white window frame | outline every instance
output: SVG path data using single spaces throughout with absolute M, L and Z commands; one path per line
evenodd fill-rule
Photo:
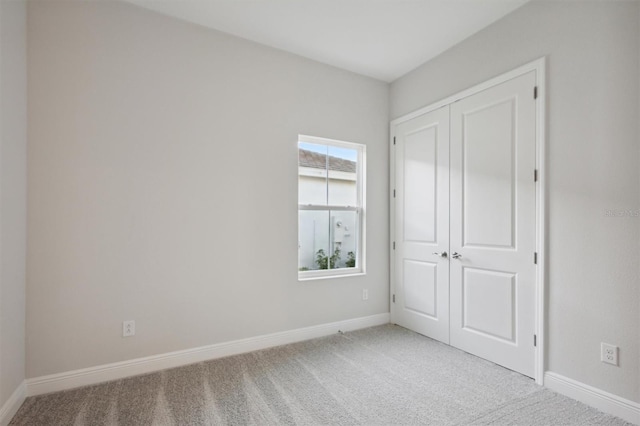
M 357 206 L 330 205 L 298 204 L 298 212 L 302 211 L 356 211 L 358 220 L 356 242 L 356 267 L 318 270 L 298 271 L 298 280 L 302 281 L 364 275 L 365 275 L 366 257 L 365 253 L 366 211 L 365 205 L 366 197 L 366 145 L 362 144 L 342 141 L 319 137 L 303 135 L 299 135 L 296 145 L 298 150 L 300 142 L 344 148 L 356 150 L 358 153 L 358 158 L 356 170 Z M 300 240 L 300 225 L 299 220 L 300 214 L 298 213 L 298 240 Z M 300 174 L 298 161 L 298 185 Z

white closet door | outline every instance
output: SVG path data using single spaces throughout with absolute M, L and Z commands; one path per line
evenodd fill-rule
M 452 257 L 450 265 L 451 283 L 451 345 L 531 377 L 534 375 L 535 239 L 535 101 L 533 95 L 536 73 L 531 72 L 451 104 L 451 247 Z
M 449 107 L 447 106 L 402 123 L 395 128 L 396 151 L 396 208 L 395 293 L 396 301 L 392 305 L 392 319 L 395 323 L 445 343 L 449 343 L 449 268 L 447 254 L 449 246 Z

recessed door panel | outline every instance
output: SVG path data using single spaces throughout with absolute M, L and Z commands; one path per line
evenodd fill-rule
M 474 268 L 464 268 L 462 288 L 463 316 L 462 322 L 463 328 L 508 342 L 515 342 L 515 325 L 517 321 L 517 312 L 515 303 L 516 297 L 516 274 L 511 273 L 485 270 Z
M 465 245 L 488 246 L 512 248 L 514 244 L 515 204 L 515 139 L 516 135 L 515 110 L 515 98 L 508 98 L 464 113 L 462 117 L 462 148 L 463 152 L 462 187 L 464 223 L 463 236 Z
M 404 301 L 405 309 L 412 311 L 415 313 L 428 316 L 437 320 L 437 264 L 429 262 L 422 262 L 411 260 L 404 260 L 404 272 L 405 294 Z
M 406 135 L 404 142 L 404 209 L 404 241 L 412 241 L 436 242 L 437 222 L 436 174 L 437 166 L 437 125 L 433 124 L 427 127 L 416 130 Z

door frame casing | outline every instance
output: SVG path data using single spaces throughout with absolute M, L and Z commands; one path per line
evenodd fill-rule
M 536 228 L 536 242 L 537 264 L 535 280 L 535 316 L 534 321 L 537 344 L 534 349 L 535 357 L 535 370 L 534 379 L 537 384 L 543 385 L 545 366 L 545 318 L 546 248 L 546 171 L 545 167 L 546 127 L 546 57 L 543 57 L 500 75 L 396 119 L 390 121 L 390 140 L 389 144 L 390 164 L 390 275 L 390 310 L 391 322 L 394 323 L 395 307 L 393 299 L 396 290 L 395 227 L 396 222 L 395 199 L 394 194 L 396 183 L 395 174 L 396 170 L 394 142 L 396 125 L 430 112 L 459 100 L 535 70 L 537 94 L 535 130 L 537 183 L 535 188 L 536 210 L 535 214 Z

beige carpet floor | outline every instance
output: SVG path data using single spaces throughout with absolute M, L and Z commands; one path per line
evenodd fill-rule
M 538 386 L 529 378 L 397 326 L 387 325 L 313 340 L 134 377 L 93 386 L 28 398 L 13 419 L 12 425 L 327 425 L 626 425 L 625 422 Z

